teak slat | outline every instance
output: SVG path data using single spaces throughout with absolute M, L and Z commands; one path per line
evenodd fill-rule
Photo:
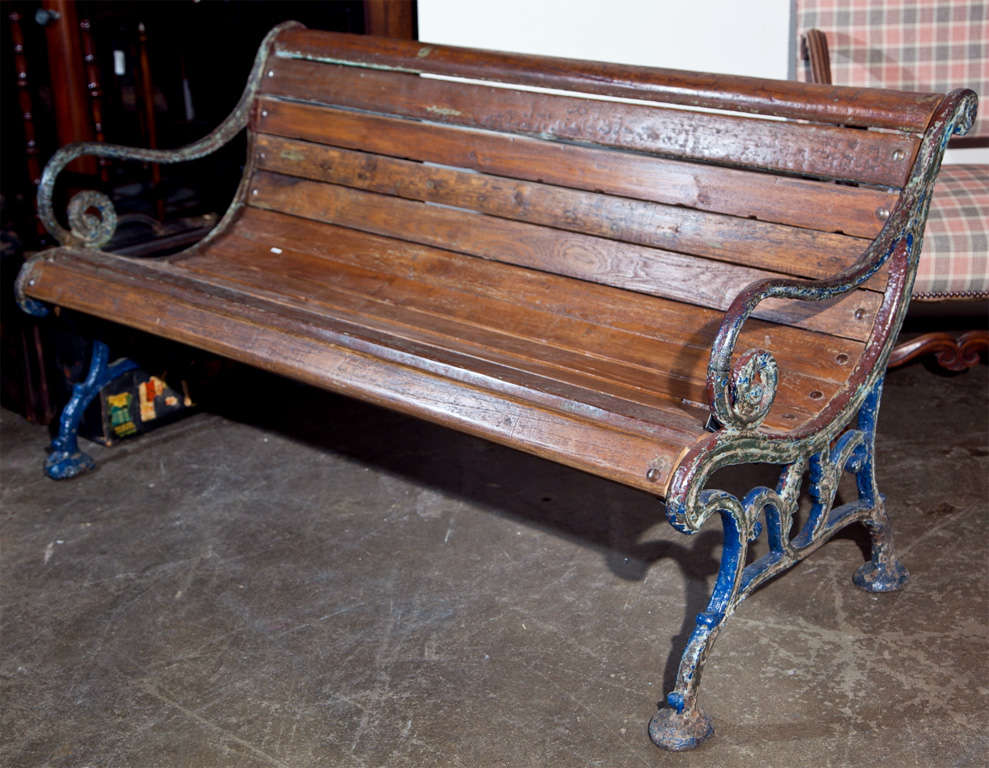
M 321 183 L 261 171 L 250 180 L 248 200 L 254 206 L 425 244 L 658 296 L 724 310 L 743 286 L 774 275 L 765 271 L 553 229 Z M 873 317 L 881 297 L 878 293 L 860 290 L 828 306 L 805 302 L 770 300 L 763 303 L 755 316 L 861 340 L 862 323 L 855 319 L 856 310 Z
M 348 394 L 523 450 L 662 496 L 669 471 L 680 452 L 702 434 L 701 427 L 688 435 L 655 424 L 646 435 L 611 425 L 590 406 L 568 413 L 539 404 L 539 396 L 519 389 L 519 398 L 441 375 L 445 366 L 437 364 L 434 371 L 411 367 L 369 348 L 363 352 L 334 344 L 334 334 L 324 332 L 311 314 L 293 317 L 291 312 L 265 310 L 264 302 L 243 300 L 237 294 L 208 288 L 204 283 L 167 273 L 168 266 L 110 257 L 101 253 L 66 249 L 35 269 L 31 294 L 39 299 L 117 321 L 155 333 L 344 394 Z M 655 483 L 646 479 L 647 469 L 660 466 L 663 474 Z
M 425 167 L 420 163 L 263 135 L 256 143 L 259 168 L 315 181 L 322 181 L 384 194 L 470 209 L 501 217 L 751 266 L 807 278 L 828 278 L 853 265 L 871 242 L 867 240 L 628 199 L 440 167 Z M 884 282 L 877 278 L 870 287 L 881 290 Z
M 564 319 L 548 311 L 501 298 L 477 295 L 452 286 L 440 286 L 416 273 L 416 264 L 408 265 L 406 276 L 390 275 L 286 248 L 274 255 L 269 247 L 231 235 L 215 245 L 206 256 L 182 261 L 182 268 L 234 282 L 252 292 L 274 295 L 295 305 L 319 306 L 324 314 L 355 318 L 358 329 L 375 328 L 392 336 L 429 343 L 447 352 L 461 352 L 514 369 L 587 388 L 581 400 L 598 391 L 644 405 L 653 405 L 657 392 L 694 403 L 705 401 L 707 349 L 635 334 L 577 318 Z M 780 408 L 806 418 L 816 414 L 821 403 L 808 395 L 816 390 L 828 398 L 842 381 L 806 377 L 785 353 L 778 358 L 785 369 L 780 395 Z M 520 270 L 501 265 L 507 282 Z M 686 310 L 681 317 L 690 329 L 697 321 Z M 806 346 L 792 356 L 808 355 Z
M 516 90 L 425 78 L 416 75 L 278 58 L 270 64 L 272 76 L 263 79 L 262 91 L 271 95 L 490 130 L 626 149 L 707 162 L 898 187 L 903 186 L 920 142 L 911 135 L 689 111 Z
M 874 238 L 884 221 L 876 212 L 893 210 L 898 193 L 646 156 L 455 127 L 263 98 L 259 100 L 254 123 L 257 130 L 270 134 L 416 160 L 444 164 L 493 174 L 593 191 L 808 228 L 826 232 L 841 231 L 854 236 Z
M 326 260 L 329 271 L 337 264 L 371 271 L 385 281 L 414 275 L 429 285 L 516 304 L 523 308 L 549 312 L 567 322 L 574 319 L 680 345 L 708 354 L 724 314 L 716 310 L 627 291 L 618 292 L 607 286 L 485 260 L 468 258 L 443 250 L 260 209 L 245 208 L 238 220 L 235 230 L 223 240 L 247 239 L 276 257 L 283 246 Z M 849 364 L 860 355 L 862 343 L 753 319 L 743 328 L 741 345 L 766 346 L 787 359 L 787 369 L 828 381 L 845 381 Z M 867 330 L 872 319 L 864 316 L 859 322 Z M 807 344 L 821 352 L 808 357 Z M 171 258 L 184 264 L 189 259 L 180 255 Z M 209 252 L 202 259 L 214 258 Z M 683 329 L 691 329 L 685 338 Z
M 804 83 L 558 58 L 368 37 L 347 36 L 337 33 L 296 28 L 282 31 L 275 44 L 276 55 L 405 71 L 505 82 L 542 87 L 719 109 L 758 113 L 823 122 L 924 131 L 941 95 L 840 87 L 823 87 Z
M 246 240 L 255 243 L 277 260 L 269 271 L 254 267 L 260 273 L 283 271 L 288 267 L 276 259 L 286 245 L 299 252 L 325 260 L 327 270 L 333 270 L 337 264 L 367 270 L 379 276 L 382 282 L 412 276 L 432 286 L 514 304 L 524 309 L 551 313 L 567 323 L 575 319 L 694 349 L 706 359 L 724 314 L 719 311 L 626 291 L 619 294 L 611 287 L 480 259 L 462 258 L 448 251 L 259 209 L 245 208 L 232 232 L 221 241 Z M 837 382 L 845 381 L 849 366 L 861 353 L 861 343 L 752 319 L 743 330 L 740 347 L 766 346 L 787 361 L 786 368 L 810 377 Z M 185 266 L 187 262 L 213 259 L 212 251 L 198 257 L 171 257 Z M 819 350 L 819 354 L 807 355 L 807 344 Z M 859 322 L 867 329 L 872 319 L 864 317 Z

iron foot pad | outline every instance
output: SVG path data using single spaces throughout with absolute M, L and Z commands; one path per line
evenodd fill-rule
M 698 707 L 688 713 L 679 713 L 671 708 L 661 708 L 651 719 L 648 730 L 651 740 L 660 748 L 672 751 L 683 751 L 693 749 L 713 735 L 714 729 L 711 720 Z
M 899 590 L 906 584 L 909 578 L 909 571 L 896 560 L 889 565 L 885 566 L 869 561 L 858 568 L 853 577 L 853 583 L 861 589 L 871 592 L 887 592 Z
M 45 474 L 49 477 L 56 480 L 69 479 L 90 471 L 96 466 L 94 460 L 84 453 L 78 452 L 71 454 L 65 451 L 55 450 L 47 457 L 44 467 Z

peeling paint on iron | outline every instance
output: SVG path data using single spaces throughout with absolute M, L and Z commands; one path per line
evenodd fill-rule
M 886 362 L 906 312 L 919 257 L 931 194 L 949 136 L 967 132 L 974 120 L 977 101 L 971 90 L 948 93 L 935 113 L 897 205 L 878 236 L 855 265 L 829 281 L 764 280 L 750 286 L 737 296 L 726 314 L 713 345 L 708 371 L 709 396 L 720 427 L 682 454 L 670 479 L 666 501 L 667 520 L 683 533 L 697 533 L 709 517 L 718 512 L 724 529 L 724 552 L 718 578 L 707 609 L 698 615 L 695 629 L 681 659 L 676 685 L 650 723 L 649 734 L 657 745 L 672 750 L 692 749 L 714 733 L 711 723 L 696 702 L 701 670 L 718 632 L 739 603 L 766 581 L 805 558 L 848 524 L 863 521 L 872 537 L 872 558 L 855 572 L 854 584 L 873 593 L 901 588 L 909 576 L 893 554 L 892 533 L 874 474 L 875 428 Z M 852 291 L 888 263 L 888 284 L 863 353 L 844 386 L 814 419 L 787 433 L 775 433 L 759 428 L 775 362 L 770 354 L 752 349 L 733 362 L 735 347 L 743 324 L 760 302 L 769 297 L 821 301 Z M 720 467 L 747 463 L 770 463 L 782 466 L 777 488 L 756 487 L 742 499 L 721 491 L 704 489 L 709 478 Z M 839 479 L 846 471 L 855 474 L 859 499 L 832 509 Z M 761 534 L 763 518 L 768 529 L 770 552 L 744 568 L 746 544 Z M 800 532 L 790 537 L 805 474 L 813 507 Z
M 266 61 L 274 40 L 282 30 L 300 26 L 297 22 L 287 22 L 272 29 L 265 38 L 258 52 L 245 89 L 238 103 L 228 117 L 213 131 L 201 139 L 183 148 L 172 150 L 158 150 L 126 147 L 119 145 L 95 142 L 75 143 L 64 146 L 56 152 L 45 167 L 37 194 L 39 217 L 46 229 L 60 244 L 96 248 L 103 246 L 111 239 L 116 225 L 116 214 L 110 199 L 98 192 L 84 192 L 79 195 L 86 195 L 77 205 L 75 217 L 70 206 L 70 229 L 66 230 L 58 222 L 54 214 L 52 201 L 55 183 L 59 173 L 70 163 L 83 155 L 169 164 L 197 159 L 210 154 L 226 144 L 247 126 Z M 98 210 L 99 218 L 86 214 L 86 210 L 92 208 Z M 226 223 L 221 221 L 217 229 Z

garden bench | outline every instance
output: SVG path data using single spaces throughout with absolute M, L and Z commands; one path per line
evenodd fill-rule
M 46 170 L 39 195 L 40 215 L 62 246 L 36 255 L 21 271 L 18 300 L 31 313 L 62 305 L 483 437 L 659 496 L 675 529 L 694 534 L 715 514 L 725 529 L 722 561 L 714 591 L 684 651 L 675 687 L 649 726 L 654 742 L 669 749 L 690 749 L 713 732 L 696 699 L 701 666 L 726 617 L 760 584 L 798 562 L 848 523 L 863 521 L 872 533 L 873 557 L 856 572 L 857 585 L 876 592 L 904 584 L 873 470 L 874 428 L 886 361 L 907 306 L 931 191 L 947 137 L 970 126 L 977 102 L 969 90 L 942 95 L 853 89 L 527 56 L 314 31 L 287 22 L 265 38 L 239 106 L 212 135 L 180 151 L 151 151 L 88 143 L 60 149 Z M 244 177 L 229 212 L 202 242 L 176 255 L 138 260 L 102 251 L 113 230 L 113 205 L 100 193 L 82 192 L 70 203 L 70 230 L 57 223 L 51 201 L 56 174 L 81 153 L 168 163 L 203 156 L 246 127 L 249 141 Z M 63 477 L 88 467 L 72 432 L 73 420 L 102 383 L 119 373 L 98 343 L 89 378 L 77 386 L 47 466 Z M 774 463 L 781 472 L 777 488 L 758 487 L 742 498 L 707 486 L 721 466 Z M 838 479 L 847 471 L 857 477 L 858 499 L 834 508 Z M 747 565 L 747 546 L 765 529 L 770 553 Z M 814 504 L 795 527 L 804 478 Z

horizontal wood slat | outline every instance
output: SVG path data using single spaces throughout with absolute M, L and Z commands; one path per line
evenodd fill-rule
M 447 168 L 424 166 L 420 163 L 276 137 L 260 135 L 256 145 L 259 169 L 411 199 L 470 209 L 501 217 L 756 267 L 807 278 L 828 278 L 853 265 L 872 241 L 623 198 Z M 885 282 L 877 276 L 869 287 L 881 290 Z
M 743 287 L 774 273 L 630 244 L 396 198 L 262 171 L 255 174 L 249 185 L 248 201 L 254 206 L 416 242 L 658 296 L 724 310 Z M 811 302 L 768 300 L 757 309 L 757 317 L 863 341 L 869 325 L 861 319 L 874 316 L 881 294 L 861 289 L 827 306 Z
M 619 293 L 609 286 L 573 280 L 553 274 L 509 266 L 481 259 L 466 259 L 448 251 L 259 209 L 245 208 L 229 238 L 244 238 L 258 243 L 276 257 L 280 246 L 290 244 L 294 250 L 328 260 L 328 270 L 335 264 L 358 267 L 378 274 L 383 282 L 414 274 L 427 284 L 476 296 L 483 296 L 559 316 L 563 322 L 579 320 L 695 349 L 707 356 L 724 314 L 716 310 L 626 291 Z M 753 319 L 743 328 L 740 347 L 766 346 L 787 360 L 787 368 L 806 376 L 827 381 L 845 381 L 848 369 L 861 352 L 862 343 Z M 808 343 L 821 353 L 807 356 Z M 685 338 L 683 328 L 691 329 Z
M 114 258 L 102 253 L 66 250 L 35 268 L 32 297 L 126 324 L 338 392 L 354 396 L 539 455 L 661 496 L 676 457 L 703 433 L 699 425 L 695 431 L 681 432 L 660 425 L 619 418 L 593 407 L 577 405 L 570 413 L 551 407 L 559 399 L 516 387 L 517 396 L 507 394 L 510 384 L 436 362 L 430 370 L 405 365 L 403 359 L 422 364 L 422 358 L 346 339 L 359 349 L 338 345 L 345 337 L 323 329 L 320 318 L 312 313 L 273 310 L 262 301 L 245 300 L 234 292 L 213 289 L 199 280 L 184 279 L 167 265 Z M 684 410 L 671 405 L 660 421 L 684 422 Z M 655 466 L 662 472 L 656 483 L 646 479 L 645 472 Z M 443 375 L 464 375 L 463 382 Z M 505 391 L 487 389 L 486 382 Z
M 720 109 L 759 113 L 824 122 L 924 131 L 941 95 L 824 86 L 730 75 L 702 73 L 483 50 L 381 38 L 352 36 L 299 28 L 282 31 L 275 43 L 276 56 L 352 63 L 386 69 L 507 82 L 535 86 Z
M 318 306 L 322 314 L 352 318 L 358 329 L 375 329 L 382 334 L 428 344 L 444 353 L 460 353 L 503 366 L 502 379 L 518 373 L 543 377 L 537 387 L 544 390 L 549 382 L 583 389 L 577 400 L 593 403 L 597 392 L 644 406 L 655 407 L 657 395 L 704 404 L 708 349 L 629 332 L 575 317 L 568 318 L 503 297 L 481 296 L 451 285 L 441 285 L 419 273 L 413 261 L 390 275 L 352 263 L 361 261 L 339 248 L 340 261 L 333 255 L 312 256 L 290 248 L 274 255 L 265 244 L 230 235 L 217 243 L 208 255 L 182 262 L 182 268 L 234 282 L 252 292 L 265 291 L 295 305 Z M 838 366 L 800 364 L 799 358 L 808 356 L 806 333 L 801 349 L 789 349 L 768 339 L 784 369 L 776 415 L 784 428 L 816 415 L 823 400 L 836 392 L 841 380 L 817 378 L 827 372 L 838 373 Z M 696 327 L 698 319 L 693 309 L 681 304 L 681 329 Z M 519 270 L 500 265 L 506 284 Z M 700 422 L 706 418 L 706 406 L 701 406 Z M 427 357 L 435 358 L 438 352 L 422 351 Z M 346 244 L 347 251 L 361 251 Z M 800 372 L 809 368 L 813 377 Z
M 262 78 L 262 92 L 282 97 L 490 130 L 626 149 L 707 162 L 898 187 L 903 185 L 920 142 L 918 138 L 902 134 L 689 111 L 516 90 L 419 77 L 411 74 L 277 58 L 269 63 L 271 77 Z
M 840 231 L 856 236 L 874 238 L 884 221 L 876 212 L 892 210 L 899 196 L 894 192 L 712 166 L 474 130 L 262 98 L 259 103 L 254 122 L 255 129 L 270 134 L 410 159 L 472 169 L 497 175 L 547 183 L 738 216 L 829 232 Z
M 505 265 L 483 259 L 463 258 L 449 251 L 256 208 L 247 207 L 240 212 L 231 236 L 246 238 L 277 250 L 278 243 L 289 242 L 300 252 L 375 271 L 385 280 L 414 272 L 428 283 L 508 301 L 554 313 L 564 318 L 576 318 L 653 338 L 676 342 L 709 351 L 724 315 L 721 311 L 627 291 L 616 294 L 615 288 L 590 282 L 572 280 L 559 275 Z M 804 330 L 753 319 L 744 326 L 741 338 L 783 349 L 793 358 L 798 370 L 811 376 L 837 381 L 846 379 L 846 371 L 831 360 L 840 354 L 855 359 L 863 346 L 860 342 L 822 334 L 811 334 Z M 812 359 L 802 358 L 808 340 L 825 353 Z M 173 262 L 184 261 L 189 255 L 178 254 L 169 258 Z M 690 327 L 693 331 L 685 340 L 681 328 Z M 872 318 L 863 321 L 867 327 Z

